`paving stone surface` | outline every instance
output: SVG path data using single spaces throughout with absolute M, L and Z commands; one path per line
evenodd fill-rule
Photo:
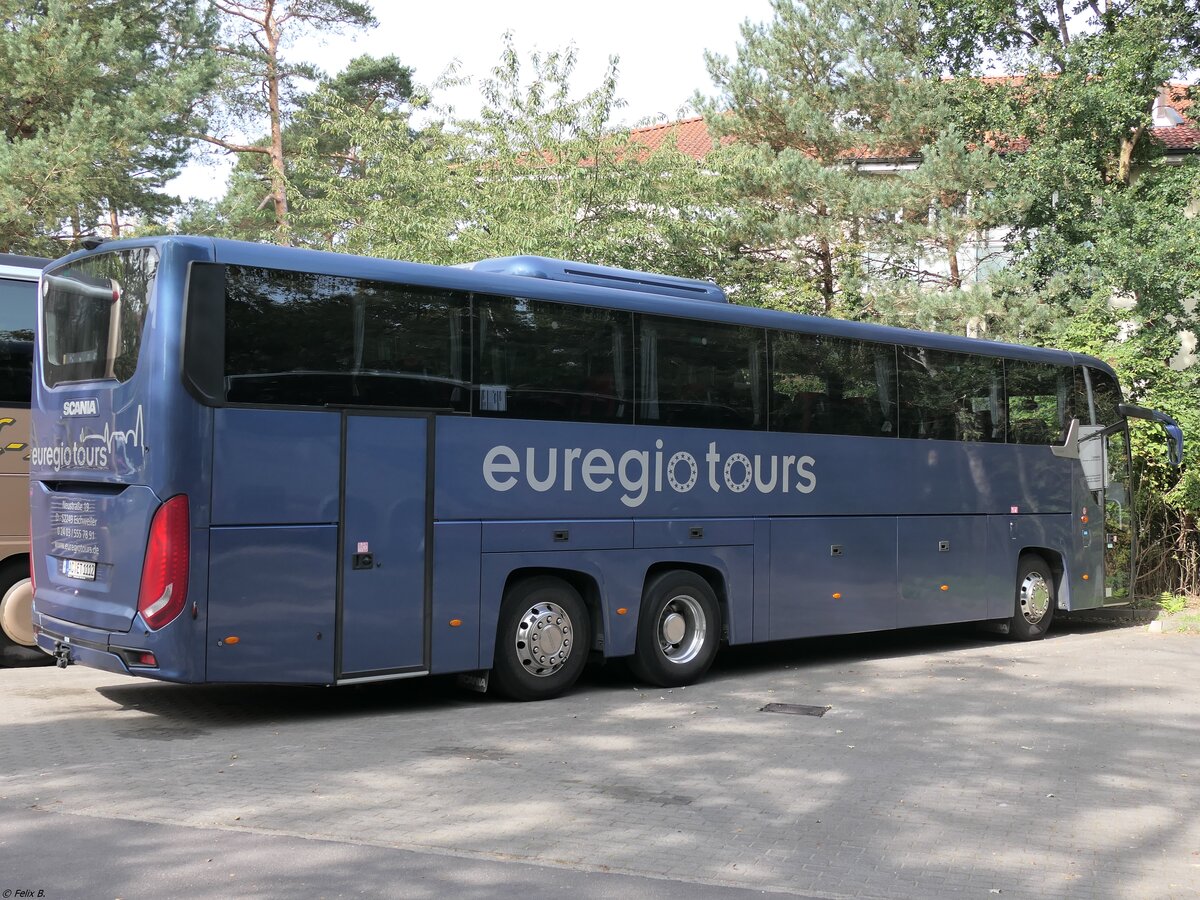
M 176 686 L 114 676 L 85 668 L 0 670 L 0 811 L 7 815 L 71 814 L 74 821 L 109 819 L 357 844 L 478 859 L 828 897 L 1181 898 L 1200 895 L 1200 638 L 1075 623 L 1038 643 L 1014 644 L 951 628 L 727 650 L 704 683 L 677 690 L 649 689 L 610 667 L 593 672 L 566 698 L 535 704 L 508 703 L 461 691 L 450 681 L 426 680 L 344 689 Z M 823 717 L 762 712 L 767 702 L 829 706 Z

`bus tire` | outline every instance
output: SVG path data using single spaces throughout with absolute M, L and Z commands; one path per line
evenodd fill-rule
M 1049 565 L 1040 555 L 1026 554 L 1019 559 L 1016 581 L 1014 614 L 1010 621 L 1009 635 L 1013 640 L 1025 641 L 1041 639 L 1050 627 L 1057 603 L 1057 588 L 1054 575 Z
M 492 674 L 492 680 L 500 694 L 514 700 L 525 701 L 549 699 L 565 692 L 576 682 L 586 663 L 590 647 L 590 617 L 581 596 L 570 584 L 555 576 L 538 576 L 517 581 L 508 588 L 500 609 Z
M 52 662 L 52 657 L 42 651 L 35 645 L 32 624 L 32 594 L 28 568 L 23 560 L 10 562 L 0 568 L 0 666 L 21 666 Z
M 719 605 L 713 589 L 704 578 L 691 571 L 675 570 L 661 574 L 648 583 L 644 591 L 638 622 L 635 654 L 630 660 L 631 669 L 641 679 L 657 686 L 670 687 L 692 684 L 704 676 L 715 658 L 721 634 L 721 621 Z

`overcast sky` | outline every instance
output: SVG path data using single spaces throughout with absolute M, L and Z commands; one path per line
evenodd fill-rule
M 457 58 L 460 76 L 469 76 L 477 84 L 499 61 L 503 34 L 509 30 L 523 59 L 533 50 L 558 50 L 573 42 L 578 50 L 578 65 L 571 84 L 579 95 L 599 85 L 610 55 L 619 56 L 618 95 L 627 102 L 617 120 L 631 125 L 657 115 L 675 119 L 697 89 L 712 93 L 703 58 L 706 49 L 733 57 L 744 19 L 762 23 L 771 17 L 769 0 L 613 0 L 588 4 L 559 0 L 444 0 L 430 4 L 377 0 L 373 5 L 380 27 L 369 31 L 300 42 L 285 52 L 291 58 L 313 62 L 331 74 L 341 70 L 352 57 L 366 53 L 376 56 L 395 55 L 414 69 L 417 82 L 430 85 Z M 191 166 L 168 188 L 184 196 L 214 199 L 223 194 L 228 166 Z M 476 87 L 435 95 L 435 99 L 453 104 L 458 115 L 471 116 L 479 110 Z

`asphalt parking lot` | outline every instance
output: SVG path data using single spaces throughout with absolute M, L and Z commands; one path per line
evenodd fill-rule
M 517 705 L 462 691 L 449 680 L 424 680 L 346 689 L 187 687 L 123 678 L 77 667 L 0 670 L 0 889 L 44 891 L 44 897 L 237 896 L 608 896 L 721 897 L 752 890 L 820 897 L 1184 898 L 1200 893 L 1200 637 L 1068 622 L 1042 643 L 1014 644 L 951 628 L 726 650 L 704 683 L 671 691 L 643 687 L 613 667 L 591 670 L 569 697 Z M 821 717 L 763 712 L 769 702 L 830 708 Z

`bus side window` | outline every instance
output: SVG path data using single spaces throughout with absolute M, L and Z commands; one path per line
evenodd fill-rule
M 631 372 L 631 314 L 623 312 L 540 300 L 476 296 L 475 402 L 473 408 L 476 415 L 549 420 L 631 423 L 632 419 Z
M 0 403 L 7 405 L 29 405 L 32 387 L 32 341 L 0 340 Z
M 225 380 L 227 401 L 274 405 L 361 405 L 387 407 L 467 410 L 463 326 L 467 301 L 463 296 L 427 288 L 316 273 L 295 272 L 228 265 L 225 280 Z
M 1113 376 L 1102 370 L 1090 366 L 1088 372 L 1092 387 L 1093 402 L 1095 407 L 1096 420 L 1094 424 L 1107 426 L 1116 423 L 1121 417 L 1117 407 L 1121 402 L 1121 391 Z
M 1009 443 L 1050 445 L 1061 442 L 1071 419 L 1075 416 L 1073 369 L 1065 366 L 1016 360 L 1005 360 L 1005 369 L 1008 421 L 1008 439 Z
M 758 328 L 656 316 L 639 316 L 637 333 L 638 389 L 637 422 L 672 426 L 757 430 L 766 428 L 766 332 Z
M 982 357 L 901 345 L 899 352 L 900 437 L 1002 443 L 1005 439 L 1003 396 L 1003 362 L 998 358 Z
M 869 343 L 828 336 L 799 333 L 778 332 L 771 335 L 771 430 L 776 431 L 875 436 L 895 436 L 895 348 L 891 345 Z

